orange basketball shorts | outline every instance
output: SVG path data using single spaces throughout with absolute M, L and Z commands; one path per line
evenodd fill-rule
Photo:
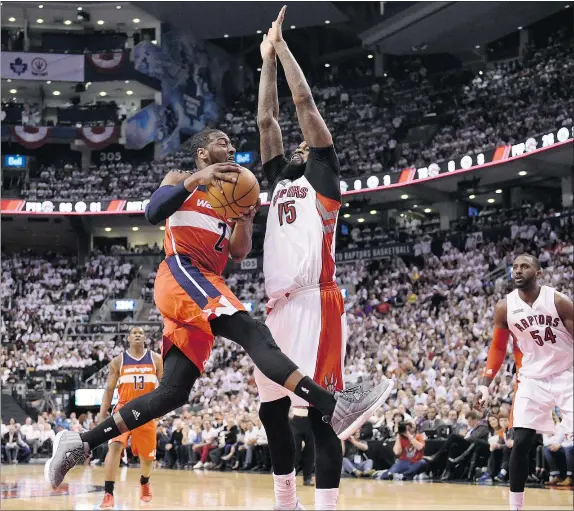
M 128 445 L 128 441 L 131 436 L 131 449 L 134 456 L 138 456 L 142 459 L 150 461 L 155 460 L 156 453 L 157 431 L 157 424 L 155 420 L 153 420 L 135 429 L 122 434 L 109 441 L 109 443 L 118 442 L 122 444 L 124 449 L 126 449 Z M 114 413 L 119 410 L 122 406 L 116 406 Z
M 239 300 L 228 287 L 222 277 L 195 266 L 189 257 L 179 255 L 169 256 L 160 264 L 155 282 L 154 295 L 155 302 L 164 320 L 162 353 L 164 357 L 173 345 L 177 346 L 198 368 L 202 372 L 211 354 L 214 338 L 209 321 L 223 315 L 232 315 L 245 309 Z

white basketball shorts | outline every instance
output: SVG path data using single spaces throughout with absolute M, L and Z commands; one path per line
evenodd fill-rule
M 297 289 L 284 298 L 279 299 L 269 313 L 266 323 L 282 352 L 294 362 L 308 376 L 321 386 L 332 392 L 343 390 L 343 366 L 346 347 L 347 331 L 346 318 L 342 295 L 335 282 Z M 294 407 L 306 407 L 308 403 L 269 379 L 256 368 L 254 375 L 259 391 L 261 402 L 270 402 L 289 396 Z
M 512 426 L 533 429 L 541 433 L 554 434 L 555 427 L 552 417 L 552 411 L 556 405 L 560 410 L 562 415 L 562 427 L 565 433 L 572 437 L 574 426 L 574 407 L 573 374 L 572 370 L 566 370 L 551 377 L 537 379 L 524 377 L 520 377 L 514 399 L 512 413 L 513 417 Z

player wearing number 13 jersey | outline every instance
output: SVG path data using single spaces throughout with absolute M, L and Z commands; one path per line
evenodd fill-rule
M 537 284 L 537 278 L 542 275 L 538 258 L 524 254 L 516 258 L 513 265 L 513 279 L 516 289 L 496 304 L 494 316 L 494 338 L 489 350 L 486 368 L 479 389 L 486 401 L 489 386 L 505 359 L 507 342 L 511 336 L 514 343 L 517 373 L 517 382 L 512 411 L 512 425 L 514 429 L 514 444 L 512 448 L 509 466 L 510 484 L 510 510 L 522 509 L 524 501 L 523 492 L 528 473 L 528 456 L 535 432 L 552 434 L 555 429 L 551 413 L 556 405 L 562 413 L 561 427 L 564 434 L 572 439 L 574 422 L 573 361 L 573 350 L 574 308 L 570 298 L 550 287 Z
M 99 422 L 102 421 L 110 406 L 114 392 L 117 387 L 118 402 L 114 408 L 115 413 L 128 403 L 139 397 L 152 392 L 158 385 L 163 373 L 163 363 L 160 355 L 145 348 L 146 335 L 142 327 L 133 327 L 130 332 L 128 339 L 129 345 L 128 349 L 113 359 L 110 364 L 110 370 L 106 387 L 100 409 Z M 100 508 L 114 508 L 114 489 L 117 469 L 123 450 L 127 448 L 130 437 L 132 453 L 140 459 L 141 476 L 140 481 L 140 499 L 144 502 L 150 502 L 152 497 L 149 481 L 156 452 L 156 424 L 154 420 L 144 423 L 140 419 L 141 425 L 110 440 L 104 466 L 105 476 L 105 494 Z

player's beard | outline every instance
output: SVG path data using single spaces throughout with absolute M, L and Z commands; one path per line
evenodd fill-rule
M 299 163 L 289 162 L 287 166 L 281 176 L 281 178 L 285 179 L 294 180 L 302 177 L 305 171 L 306 167 L 306 162 Z
M 535 280 L 535 277 L 530 278 L 522 277 L 522 279 L 519 283 L 515 278 L 514 283 L 515 287 L 519 289 L 526 289 L 531 288 Z

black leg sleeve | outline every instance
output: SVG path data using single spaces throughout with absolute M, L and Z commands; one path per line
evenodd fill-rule
M 314 438 L 315 446 L 316 472 L 316 489 L 329 489 L 338 488 L 340 483 L 343 459 L 341 442 L 332 428 L 322 420 L 322 415 L 320 411 L 314 408 L 309 408 L 309 417 Z
M 274 475 L 284 475 L 289 474 L 293 471 L 295 463 L 295 443 L 293 433 L 289 419 L 289 411 L 291 402 L 288 396 L 278 400 L 261 404 L 259 412 L 259 416 L 267 434 L 268 443 L 272 467 Z
M 533 440 L 536 432 L 534 430 L 525 428 L 514 428 L 514 443 L 510 455 L 509 466 L 510 492 L 523 492 L 528 475 L 529 467 L 529 455 Z

